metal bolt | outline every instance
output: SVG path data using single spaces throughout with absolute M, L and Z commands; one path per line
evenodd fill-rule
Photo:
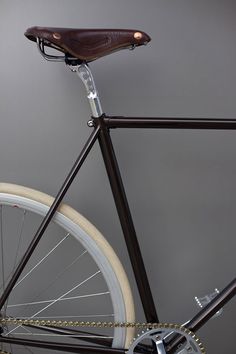
M 94 123 L 93 120 L 89 120 L 87 123 L 88 126 L 90 127 L 94 127 Z

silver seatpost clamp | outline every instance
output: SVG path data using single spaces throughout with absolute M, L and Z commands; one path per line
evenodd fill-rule
M 72 72 L 76 72 L 77 74 L 84 84 L 87 92 L 87 97 L 89 101 L 93 117 L 96 118 L 100 117 L 103 113 L 99 97 L 92 74 L 92 73 L 89 67 L 86 63 L 81 63 L 83 64 L 73 65 L 69 65 L 70 68 Z

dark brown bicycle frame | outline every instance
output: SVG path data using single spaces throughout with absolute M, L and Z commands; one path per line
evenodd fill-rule
M 139 292 L 147 322 L 159 322 L 154 302 L 134 226 L 114 149 L 111 141 L 110 130 L 117 128 L 145 128 L 168 129 L 197 129 L 220 130 L 236 130 L 236 119 L 182 118 L 164 118 L 116 117 L 103 115 L 98 118 L 92 118 L 89 126 L 93 126 L 93 130 L 79 156 L 58 193 L 53 203 L 30 244 L 7 286 L 0 298 L 0 310 L 3 307 L 13 288 L 32 254 L 53 217 L 62 200 L 90 151 L 98 139 L 120 221 Z M 108 347 L 90 346 L 33 340 L 29 340 L 0 336 L 0 342 L 12 344 L 24 345 L 60 351 L 64 351 L 84 354 L 89 353 L 105 354 L 112 353 L 117 354 L 125 352 L 125 349 L 111 348 L 111 343 L 105 341 L 101 343 L 101 339 L 97 339 L 97 344 L 103 344 Z M 220 309 L 236 295 L 236 278 L 234 278 L 212 301 L 192 318 L 185 326 L 194 332 L 200 328 Z M 176 336 L 167 343 L 167 353 L 173 353 L 180 340 L 180 336 Z M 47 327 L 45 331 L 56 333 L 59 330 L 55 327 L 51 328 Z M 71 333 L 68 329 L 64 333 Z M 92 342 L 96 344 L 96 339 Z

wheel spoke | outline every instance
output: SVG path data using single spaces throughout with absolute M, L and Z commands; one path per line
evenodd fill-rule
M 64 316 L 37 316 L 33 318 L 36 319 L 55 319 L 72 318 L 86 318 L 93 317 L 91 318 L 106 317 L 114 317 L 114 314 L 95 314 L 91 315 L 80 315 Z M 23 319 L 27 319 L 27 317 L 20 317 Z
M 49 326 L 51 327 L 43 326 L 42 328 L 42 326 L 38 328 L 40 329 L 44 331 L 48 331 L 52 333 L 61 333 L 69 335 L 70 334 L 76 334 L 78 335 L 77 339 L 79 339 L 83 338 L 83 341 L 86 341 L 92 343 L 109 347 L 111 347 L 113 336 L 110 336 L 106 335 L 106 336 L 99 334 L 81 330 L 78 330 L 74 328 L 63 328 L 55 326 Z M 35 326 L 29 325 L 29 327 L 36 328 L 39 326 Z
M 16 252 L 14 259 L 14 263 L 12 273 L 13 273 L 16 267 L 18 257 L 21 244 L 22 240 L 23 230 L 25 222 L 26 214 L 26 210 L 23 210 L 23 214 L 19 229 L 19 234 L 17 247 Z
M 28 335 L 37 336 L 44 336 L 53 337 L 58 336 L 69 337 L 82 340 L 86 342 L 95 343 L 93 344 L 102 345 L 107 347 L 111 347 L 112 343 L 113 336 L 107 335 L 103 335 L 86 331 L 78 330 L 74 328 L 65 328 L 54 326 L 49 326 L 51 327 L 46 326 L 28 325 L 22 325 L 25 331 L 27 326 L 27 328 L 36 329 L 40 331 L 47 332 L 49 333 L 43 333 L 28 331 Z M 14 335 L 25 336 L 27 336 L 27 333 L 19 332 L 15 332 Z
M 24 347 L 29 353 L 34 354 L 33 352 L 29 347 L 25 346 Z
M 129 298 L 129 288 L 125 288 L 123 277 L 124 272 L 114 252 L 102 235 L 83 217 L 74 210 L 67 206 L 63 206 L 57 213 L 26 267 L 17 281 L 10 295 L 5 302 L 1 316 L 10 319 L 22 319 L 74 321 L 108 321 L 117 322 L 132 321 L 132 310 L 130 316 L 126 305 L 132 303 Z M 19 263 L 22 253 L 31 242 L 33 234 L 46 215 L 53 199 L 42 193 L 33 191 L 24 187 L 2 184 L 0 194 L 0 258 L 1 274 L 0 293 L 5 289 Z M 58 337 L 58 347 L 68 341 L 68 349 L 70 344 L 76 348 L 74 341 L 88 342 L 87 345 L 97 345 L 108 348 L 113 346 L 122 348 L 126 340 L 126 328 L 92 328 L 88 331 L 70 326 L 62 327 L 54 325 L 41 326 L 34 324 L 9 324 L 3 327 L 1 348 L 15 354 L 19 352 L 32 354 L 43 352 L 38 348 L 30 348 L 31 342 L 27 337 L 36 342 L 49 343 L 45 347 L 49 348 L 54 338 Z M 36 340 L 37 336 L 45 340 Z
M 69 290 L 65 293 L 60 296 L 56 299 L 52 300 L 49 304 L 40 310 L 35 313 L 34 315 L 30 316 L 30 318 L 33 318 L 44 311 L 50 307 L 55 304 L 67 295 L 81 286 L 86 283 L 90 280 L 102 272 L 99 270 L 87 278 L 83 281 L 78 284 L 71 289 Z M 17 326 L 9 332 L 6 334 L 8 335 L 14 331 L 18 328 L 22 326 L 20 325 Z
M 53 300 L 50 304 L 46 306 L 42 309 L 35 313 L 31 318 L 33 318 L 44 311 L 48 308 L 50 307 L 62 299 L 70 293 L 83 285 L 96 276 L 102 272 L 99 270 L 87 278 L 83 281 L 78 284 L 71 289 L 69 290 L 65 293 L 60 296 L 56 299 Z
M 57 248 L 60 245 L 67 239 L 70 234 L 71 233 L 66 233 L 68 234 L 54 246 L 40 261 L 29 271 L 24 276 L 24 277 L 19 280 L 16 284 L 13 289 L 14 289 L 24 281 L 34 270 L 50 256 Z
M 80 259 L 86 254 L 89 252 L 86 250 L 85 250 L 77 257 L 66 267 L 60 272 L 56 275 L 55 276 L 53 280 L 52 280 L 48 286 L 41 291 L 34 297 L 34 301 L 41 296 L 48 290 L 52 287 L 52 285 L 56 283 L 66 272 L 68 272 L 71 267 Z
M 53 303 L 59 301 L 65 301 L 77 299 L 81 298 L 85 298 L 98 296 L 107 295 L 111 293 L 108 291 L 105 292 L 95 293 L 93 294 L 81 295 L 70 297 L 65 297 L 57 299 L 53 299 L 40 301 L 32 302 L 17 304 L 8 305 L 8 308 L 24 306 L 35 305 L 46 303 Z
M 27 326 L 22 326 L 22 327 L 28 334 L 32 334 L 32 331 L 29 330 Z
M 18 242 L 17 243 L 17 247 L 15 255 L 13 258 L 14 260 L 14 265 L 11 267 L 12 269 L 9 275 L 8 276 L 3 278 L 3 282 L 0 287 L 1 290 L 4 290 L 5 285 L 3 284 L 7 282 L 12 275 L 13 274 L 16 267 L 17 261 L 19 254 L 20 247 L 22 242 L 22 238 L 25 221 L 25 219 L 27 212 L 26 210 L 23 210 L 23 215 L 20 224 L 19 229 L 20 230 L 16 233 L 20 235 L 17 238 Z M 0 230 L 1 236 L 1 243 L 3 246 L 3 231 L 2 227 L 3 227 L 2 209 L 2 205 L 0 206 L 1 210 L 1 232 Z M 2 253 L 2 265 L 4 269 L 4 257 Z M 3 249 L 3 247 L 0 248 Z

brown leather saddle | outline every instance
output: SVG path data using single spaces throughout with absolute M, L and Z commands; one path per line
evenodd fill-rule
M 121 29 L 79 29 L 61 28 L 39 27 L 32 27 L 26 30 L 25 35 L 27 38 L 33 41 L 42 40 L 45 46 L 53 47 L 74 58 L 76 58 L 82 61 L 89 62 L 118 50 L 128 48 L 130 48 L 147 44 L 151 39 L 146 33 L 137 30 Z

